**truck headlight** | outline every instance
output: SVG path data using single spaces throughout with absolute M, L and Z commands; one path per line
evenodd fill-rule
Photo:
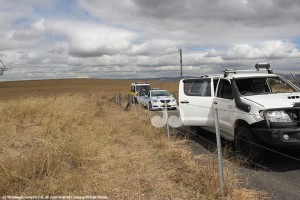
M 292 121 L 289 115 L 284 111 L 268 111 L 265 116 L 267 121 L 272 122 L 292 122 Z
M 156 99 L 151 100 L 154 102 L 158 102 L 158 100 Z
M 174 97 L 173 99 L 172 97 L 171 102 L 175 102 L 176 101 Z

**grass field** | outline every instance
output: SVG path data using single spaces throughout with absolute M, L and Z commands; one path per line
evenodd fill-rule
M 44 80 L 24 81 L 8 82 L 4 82 L 0 83 L 0 99 L 7 99 L 25 97 L 43 97 L 51 95 L 63 95 L 69 93 L 81 93 L 86 94 L 98 92 L 102 92 L 102 94 L 110 96 L 116 92 L 119 92 L 125 95 L 129 93 L 130 87 L 130 83 L 135 81 L 127 80 L 122 80 L 100 79 L 58 79 L 56 80 Z M 178 82 L 170 82 L 148 81 L 153 87 L 157 87 L 169 90 L 170 92 L 175 93 L 178 89 Z
M 96 195 L 107 196 L 111 199 L 220 199 L 218 172 L 218 168 L 214 157 L 204 156 L 194 156 L 187 140 L 173 136 L 171 146 L 168 145 L 164 128 L 160 129 L 154 128 L 145 114 L 141 117 L 133 111 L 125 111 L 124 107 L 114 104 L 112 99 L 114 92 L 128 93 L 130 81 L 123 81 L 88 79 L 73 79 L 69 80 L 56 80 L 13 82 L 0 83 L 0 122 L 0 195 Z M 266 195 L 258 191 L 250 190 L 241 187 L 232 168 L 225 166 L 226 194 L 225 199 L 264 199 Z M 164 88 L 173 91 L 177 91 L 177 83 L 156 82 L 151 84 L 162 84 Z

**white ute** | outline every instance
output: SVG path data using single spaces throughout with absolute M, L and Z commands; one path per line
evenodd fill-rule
M 151 90 L 146 93 L 142 92 L 141 91 L 137 98 L 138 102 L 142 105 L 146 107 L 150 110 L 157 110 L 165 108 L 166 105 L 168 109 L 172 109 L 175 110 L 177 106 L 176 100 L 168 91 L 164 90 Z
M 226 139 L 233 142 L 236 152 L 251 161 L 261 163 L 265 156 L 265 149 L 264 147 L 268 145 L 293 149 L 300 149 L 300 91 L 298 87 L 280 75 L 273 74 L 269 64 L 255 64 L 256 70 L 225 70 L 223 75 L 208 75 L 193 79 L 184 79 L 180 81 L 179 88 L 179 104 L 181 119 L 184 126 L 197 126 L 209 131 L 215 133 L 214 120 L 214 108 L 218 108 L 219 125 L 221 136 Z

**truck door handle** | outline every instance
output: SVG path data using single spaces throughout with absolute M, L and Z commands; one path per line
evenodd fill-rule
M 187 104 L 185 103 L 189 103 L 189 101 L 185 100 L 180 102 L 180 103 Z
M 215 100 L 213 103 L 214 104 L 216 104 L 214 105 L 218 104 Z

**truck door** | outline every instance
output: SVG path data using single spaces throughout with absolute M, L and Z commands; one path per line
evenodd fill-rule
M 179 88 L 179 107 L 181 119 L 183 124 L 187 126 L 214 126 L 213 115 L 213 110 L 214 86 L 212 78 L 200 78 L 198 79 L 185 79 L 180 81 Z
M 223 79 L 222 78 L 219 82 L 216 96 L 214 100 L 214 105 L 217 109 L 218 107 L 219 127 L 222 134 L 222 135 L 228 139 L 232 139 L 233 137 L 233 131 L 234 127 L 233 122 L 233 116 L 235 109 L 235 104 L 232 89 L 229 80 Z

